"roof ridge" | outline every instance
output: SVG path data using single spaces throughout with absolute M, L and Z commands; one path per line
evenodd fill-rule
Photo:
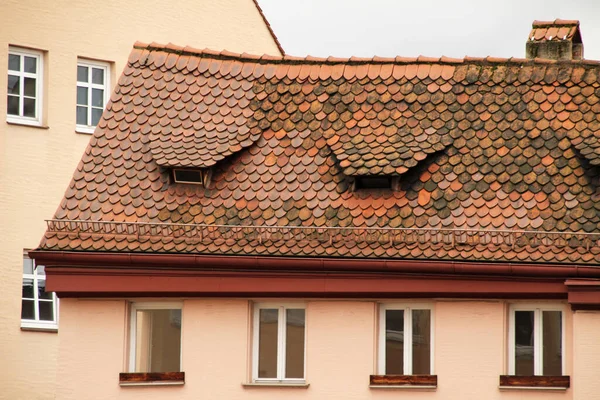
M 262 9 L 258 3 L 258 0 L 252 0 L 256 7 L 264 22 L 272 37 L 273 38 L 275 43 L 282 55 L 286 54 L 274 31 L 271 26 Z
M 245 62 L 268 63 L 313 64 L 348 64 L 352 65 L 369 64 L 445 64 L 456 65 L 465 63 L 479 65 L 516 64 L 525 64 L 532 65 L 536 64 L 581 65 L 587 65 L 596 66 L 600 65 L 600 60 L 564 60 L 528 59 L 517 57 L 504 58 L 491 56 L 483 57 L 474 57 L 466 56 L 462 58 L 454 58 L 445 56 L 437 57 L 427 57 L 421 55 L 417 57 L 381 57 L 377 56 L 369 57 L 361 57 L 353 56 L 346 58 L 330 57 L 316 57 L 309 55 L 302 57 L 286 55 L 281 56 L 264 54 L 258 55 L 232 52 L 225 50 L 219 51 L 206 48 L 201 50 L 190 46 L 181 47 L 170 43 L 165 45 L 154 42 L 147 44 L 139 41 L 134 43 L 133 48 L 138 50 L 159 51 L 197 57 L 207 56 L 211 58 L 227 60 L 235 60 Z
M 553 21 L 542 21 L 536 20 L 532 23 L 532 27 L 536 28 L 541 27 L 547 27 L 554 26 L 552 27 L 567 26 L 579 26 L 581 21 L 577 20 L 570 20 L 556 19 Z

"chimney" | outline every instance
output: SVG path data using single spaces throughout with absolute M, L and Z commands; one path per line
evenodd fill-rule
M 540 58 L 556 60 L 581 60 L 583 57 L 583 46 L 578 20 L 565 20 L 557 19 L 554 21 L 534 21 L 526 45 L 526 57 L 529 59 Z

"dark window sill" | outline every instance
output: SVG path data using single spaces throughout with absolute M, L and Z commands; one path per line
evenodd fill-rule
M 501 375 L 499 380 L 500 382 L 500 389 L 551 389 L 558 390 L 570 388 L 570 376 L 525 376 Z
M 396 388 L 435 389 L 437 386 L 437 375 L 370 375 L 370 388 L 375 389 L 379 388 L 386 389 Z
M 119 373 L 119 382 L 120 386 L 154 386 L 177 385 L 183 385 L 185 382 L 185 372 L 167 372 L 165 373 Z

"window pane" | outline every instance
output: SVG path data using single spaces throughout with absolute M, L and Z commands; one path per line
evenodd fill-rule
M 78 86 L 77 89 L 77 104 L 80 105 L 88 105 L 88 88 Z
M 92 121 L 91 125 L 95 127 L 98 123 L 101 117 L 103 110 L 98 108 L 92 108 Z
M 7 99 L 7 114 L 12 115 L 19 115 L 19 97 L 15 96 L 11 96 L 9 95 Z
M 430 374 L 430 351 L 431 341 L 430 343 L 431 330 L 430 326 L 431 322 L 431 310 L 412 310 L 412 340 L 413 374 Z
M 9 70 L 18 71 L 20 71 L 20 56 L 12 54 L 9 54 L 8 67 Z
M 46 292 L 45 288 L 46 284 L 45 279 L 38 279 L 38 297 L 39 299 L 43 299 L 52 300 L 52 292 Z
M 22 306 L 21 319 L 35 320 L 35 311 L 34 309 L 35 303 L 33 300 L 22 300 Z
M 20 80 L 18 76 L 10 75 L 8 75 L 8 93 L 11 94 L 16 94 L 16 95 L 20 94 Z
M 77 81 L 82 82 L 88 82 L 88 67 L 82 66 L 78 66 L 77 69 Z
M 278 309 L 259 309 L 259 328 L 258 373 L 259 378 L 277 378 L 278 324 Z
M 386 319 L 385 323 L 386 331 L 385 372 L 387 374 L 396 374 L 400 375 L 404 374 L 404 310 L 386 310 Z
M 23 261 L 23 273 L 26 274 L 33 274 L 33 260 L 32 260 L 28 258 L 24 258 Z
M 286 316 L 286 369 L 285 378 L 304 378 L 304 354 L 305 332 L 305 309 L 286 309 Z
M 534 311 L 515 311 L 515 375 L 523 375 L 527 376 L 534 375 Z
M 103 101 L 104 99 L 104 90 L 100 89 L 92 89 L 92 106 L 102 108 L 104 107 Z
M 54 321 L 53 304 L 53 302 L 44 301 L 40 301 L 39 303 L 38 301 L 39 311 L 39 319 L 43 321 Z
M 76 123 L 79 125 L 88 125 L 87 120 L 87 107 L 76 106 Z
M 136 372 L 180 372 L 181 343 L 181 310 L 177 309 L 165 309 L 163 310 L 138 310 L 136 314 L 136 364 L 135 368 Z
M 92 68 L 92 83 L 97 84 L 104 84 L 104 69 Z
M 25 96 L 36 97 L 36 79 L 34 78 L 29 78 L 25 77 L 24 80 L 24 94 Z
M 559 311 L 543 311 L 543 323 L 543 375 L 553 375 L 557 376 L 562 375 L 562 313 Z
M 23 115 L 27 117 L 30 117 L 35 118 L 36 116 L 35 103 L 35 99 L 25 98 L 23 100 L 24 104 L 24 108 Z
M 25 298 L 33 299 L 34 297 L 34 283 L 33 279 L 24 278 L 23 280 L 22 293 L 22 297 Z
M 24 59 L 24 72 L 31 73 L 36 73 L 37 71 L 37 59 L 33 57 L 25 56 Z
M 38 276 L 45 276 L 45 266 L 41 265 L 37 265 L 36 270 Z

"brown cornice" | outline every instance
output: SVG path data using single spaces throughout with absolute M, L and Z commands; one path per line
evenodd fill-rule
M 111 268 L 144 268 L 222 270 L 245 270 L 254 271 L 259 270 L 283 272 L 283 271 L 328 272 L 342 271 L 383 272 L 486 276 L 563 278 L 600 278 L 600 267 L 594 266 L 570 264 L 496 263 L 448 261 L 442 260 L 371 259 L 359 258 L 316 258 L 249 256 L 137 253 L 79 252 L 47 251 L 34 250 L 28 253 L 39 264 L 49 266 L 78 267 L 88 267 L 99 266 Z

